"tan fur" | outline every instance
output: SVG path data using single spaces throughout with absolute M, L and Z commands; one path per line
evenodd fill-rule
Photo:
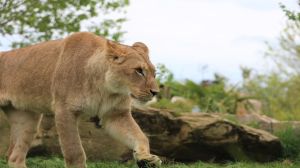
M 14 168 L 24 168 L 26 155 L 34 135 L 41 113 L 55 113 L 55 121 L 63 154 L 65 159 L 66 167 L 84 168 L 86 159 L 77 128 L 77 120 L 81 113 L 92 115 L 97 115 L 102 118 L 104 126 L 108 133 L 134 150 L 134 156 L 137 161 L 144 160 L 159 166 L 161 162 L 158 157 L 150 154 L 148 140 L 130 114 L 131 96 L 143 102 L 150 100 L 158 88 L 154 78 L 155 70 L 148 57 L 148 49 L 144 44 L 139 42 L 129 46 L 110 41 L 90 33 L 82 33 L 75 33 L 64 39 L 46 42 L 20 49 L 0 53 L 0 107 L 8 116 L 11 126 L 11 143 L 7 155 L 9 165 Z M 145 76 L 139 74 L 141 67 Z

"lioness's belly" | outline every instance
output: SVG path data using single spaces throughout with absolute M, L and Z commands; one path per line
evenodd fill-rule
M 9 103 L 16 108 L 21 110 L 42 111 L 46 112 L 51 110 L 51 82 L 56 63 L 61 49 L 61 43 L 60 39 L 55 41 L 51 41 L 28 47 L 6 52 L 1 53 L 0 60 L 0 106 Z

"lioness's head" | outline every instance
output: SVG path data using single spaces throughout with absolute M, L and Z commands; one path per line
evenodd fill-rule
M 140 42 L 135 42 L 132 46 L 128 46 L 116 43 L 117 42 L 107 41 L 107 50 L 106 57 L 108 61 L 109 65 L 109 69 L 106 74 L 106 82 L 109 83 L 111 90 L 116 91 L 114 92 L 129 94 L 133 98 L 143 102 L 149 101 L 154 96 L 159 92 L 159 88 L 156 82 L 155 77 L 155 68 L 149 59 L 148 53 L 148 49 L 146 45 Z

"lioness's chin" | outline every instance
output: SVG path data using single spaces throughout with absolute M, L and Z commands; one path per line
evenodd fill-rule
M 142 108 L 142 110 L 145 106 L 146 108 L 146 103 L 142 102 L 140 102 L 140 101 L 136 99 L 132 99 L 132 106 L 138 108 Z

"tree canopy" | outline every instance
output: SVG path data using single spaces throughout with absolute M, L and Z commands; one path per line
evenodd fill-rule
M 287 8 L 284 4 L 280 3 L 280 6 L 283 11 L 290 21 L 291 20 L 296 21 L 300 21 L 300 12 L 290 11 L 292 10 L 287 9 Z M 299 6 L 300 5 L 300 1 L 298 1 Z
M 129 4 L 129 0 L 0 0 L 0 33 L 4 38 L 8 38 L 11 42 L 10 47 L 18 47 L 42 41 L 60 38 L 63 36 L 72 32 L 83 31 L 88 31 L 111 38 L 118 41 L 124 33 L 121 29 L 122 23 L 126 20 L 124 16 L 122 16 L 125 12 L 125 7 Z M 113 19 L 108 16 L 114 15 Z
M 248 79 L 244 84 L 244 91 L 262 101 L 263 105 L 263 109 L 264 113 L 275 118 L 285 120 L 291 120 L 300 119 L 299 115 L 300 107 L 299 101 L 300 101 L 300 28 L 300 13 L 288 10 L 285 6 L 281 4 L 281 7 L 286 15 L 288 20 L 284 29 L 282 30 L 276 43 L 267 43 L 267 49 L 265 54 L 269 58 L 271 58 L 275 65 L 272 71 L 266 74 L 264 73 L 260 73 L 252 75 L 248 75 Z

